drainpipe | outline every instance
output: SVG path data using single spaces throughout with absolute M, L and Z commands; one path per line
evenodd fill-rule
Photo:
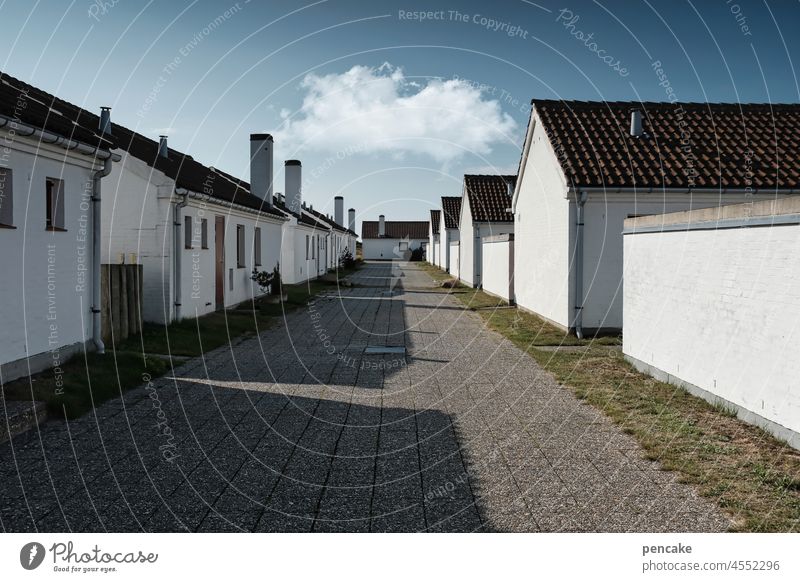
M 582 324 L 583 302 L 583 270 L 584 248 L 584 218 L 585 210 L 584 206 L 587 200 L 588 196 L 586 191 L 581 191 L 578 196 L 577 202 L 576 225 L 576 237 L 575 262 L 576 266 L 575 281 L 575 330 L 576 336 L 580 339 L 584 339 Z
M 110 155 L 103 160 L 103 168 L 93 173 L 92 190 L 92 257 L 93 262 L 92 275 L 92 300 L 93 340 L 98 354 L 105 354 L 105 348 L 102 339 L 101 316 L 101 246 L 102 242 L 101 203 L 101 179 L 109 175 L 111 171 L 113 159 Z
M 182 198 L 182 199 L 174 204 L 173 240 L 174 262 L 174 272 L 173 276 L 174 292 L 175 321 L 179 321 L 181 317 L 182 292 L 181 287 L 181 260 L 182 252 L 181 245 L 180 228 L 182 223 L 181 218 L 181 209 L 187 205 L 189 192 L 187 190 L 176 188 L 174 193 Z

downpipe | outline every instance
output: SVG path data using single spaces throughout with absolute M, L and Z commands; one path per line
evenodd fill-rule
M 576 266 L 575 281 L 575 332 L 578 339 L 584 339 L 584 334 L 582 324 L 584 303 L 583 296 L 584 292 L 583 287 L 584 237 L 584 226 L 585 206 L 588 196 L 586 191 L 581 191 L 578 197 L 576 211 L 576 237 L 575 262 Z
M 173 278 L 174 284 L 174 295 L 175 321 L 180 321 L 181 317 L 182 296 L 181 279 L 181 256 L 182 258 L 180 230 L 182 224 L 181 217 L 181 211 L 188 203 L 188 191 L 181 189 L 176 189 L 175 194 L 183 198 L 174 204 L 173 236 L 174 268 Z
M 105 347 L 102 338 L 101 315 L 101 255 L 102 233 L 101 194 L 101 180 L 110 174 L 113 160 L 111 155 L 103 160 L 103 168 L 93 173 L 92 199 L 92 259 L 93 263 L 92 274 L 92 300 L 93 340 L 97 353 L 105 354 Z

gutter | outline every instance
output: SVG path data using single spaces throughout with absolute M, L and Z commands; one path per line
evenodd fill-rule
M 188 203 L 189 191 L 181 188 L 175 188 L 174 193 L 183 199 L 175 202 L 174 207 L 173 236 L 173 241 L 174 259 L 173 264 L 174 300 L 175 314 L 174 321 L 180 321 L 181 317 L 182 294 L 181 283 L 181 258 L 182 254 L 181 249 L 180 231 L 181 223 L 181 211 Z
M 10 124 L 14 124 L 17 126 L 14 130 L 16 134 L 22 137 L 33 137 L 37 138 L 44 143 L 61 147 L 69 151 L 73 151 L 102 160 L 113 157 L 114 161 L 118 161 L 122 158 L 117 154 L 112 154 L 109 150 L 105 150 L 85 143 L 58 135 L 45 130 L 42 130 L 0 114 L 0 128 L 4 128 Z M 18 131 L 19 127 L 28 131 L 23 134 Z
M 574 326 L 576 335 L 578 339 L 584 339 L 582 324 L 584 293 L 583 285 L 584 241 L 584 226 L 585 204 L 588 198 L 587 190 L 582 190 L 577 198 L 575 258 L 575 288 L 574 292 L 575 296 L 575 317 Z

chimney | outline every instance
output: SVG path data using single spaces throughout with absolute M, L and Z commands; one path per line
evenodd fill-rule
M 631 110 L 631 119 L 630 132 L 631 136 L 636 137 L 640 137 L 643 133 L 642 125 L 641 112 L 637 109 Z
M 289 210 L 299 214 L 301 208 L 305 208 L 302 199 L 301 187 L 302 179 L 302 168 L 300 160 L 286 160 L 284 169 L 285 175 L 285 194 Z
M 334 200 L 334 219 L 336 223 L 340 226 L 344 226 L 344 210 L 343 206 L 344 204 L 344 200 L 342 196 L 336 196 Z
M 101 112 L 99 124 L 99 129 L 101 134 L 111 134 L 111 122 L 110 115 L 111 107 L 101 107 Z
M 159 137 L 158 156 L 164 158 L 168 158 L 168 143 L 166 135 L 160 135 Z
M 507 188 L 507 192 L 508 196 L 513 198 L 514 192 L 514 183 L 512 179 L 508 179 L 506 182 Z
M 278 201 L 279 204 L 284 205 L 285 205 L 285 199 L 283 194 L 281 193 L 276 193 L 276 197 Z
M 273 203 L 273 137 L 269 134 L 250 134 L 250 190 L 252 194 L 265 201 L 270 208 Z
M 349 225 L 348 227 L 350 231 L 355 232 L 355 222 L 356 218 L 355 213 L 355 209 L 351 208 L 348 211 L 348 221 Z
M 385 237 L 385 217 L 384 215 L 380 215 L 379 217 L 378 236 L 382 238 L 383 237 Z

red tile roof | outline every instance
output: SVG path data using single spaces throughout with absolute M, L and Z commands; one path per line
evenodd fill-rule
M 596 102 L 533 100 L 534 110 L 541 119 L 568 181 L 575 187 L 641 188 L 788 189 L 800 187 L 800 105 L 674 103 Z M 631 111 L 635 108 L 642 112 L 643 136 L 630 136 Z
M 426 221 L 385 221 L 385 238 L 398 239 L 427 239 L 429 235 L 429 223 Z M 363 221 L 361 233 L 362 239 L 378 239 L 378 221 Z
M 458 229 L 459 227 L 462 197 L 442 197 L 442 211 L 444 212 L 445 224 L 445 229 Z
M 430 211 L 431 215 L 431 223 L 430 223 L 433 234 L 439 234 L 440 230 L 441 212 L 442 211 L 433 209 Z
M 509 183 L 512 194 L 516 180 L 516 176 L 508 175 L 464 175 L 464 182 L 465 191 L 468 197 L 473 222 L 514 222 L 513 213 L 506 211 L 511 207 L 512 196 L 509 192 Z

